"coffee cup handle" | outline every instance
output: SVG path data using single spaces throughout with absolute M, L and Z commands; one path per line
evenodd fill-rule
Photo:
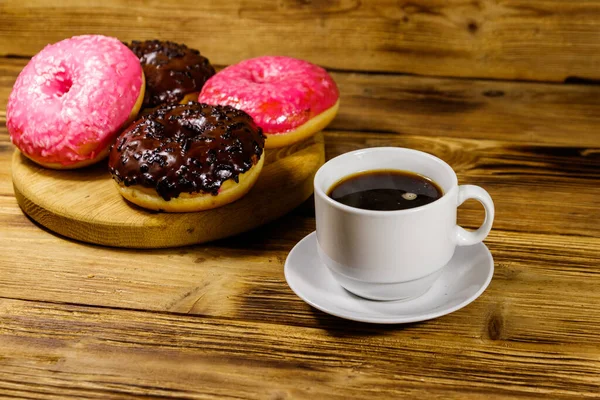
M 458 202 L 457 207 L 469 199 L 474 199 L 478 201 L 484 206 L 485 212 L 485 218 L 483 223 L 475 232 L 470 232 L 457 225 L 456 227 L 457 245 L 460 246 L 469 246 L 483 241 L 488 235 L 492 227 L 495 211 L 494 204 L 491 197 L 486 190 L 478 186 L 472 185 L 460 185 L 458 189 Z

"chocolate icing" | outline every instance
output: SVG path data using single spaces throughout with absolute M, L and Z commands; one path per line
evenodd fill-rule
M 146 78 L 146 89 L 142 108 L 151 108 L 163 104 L 175 104 L 181 102 L 185 95 L 190 93 L 199 92 L 207 80 L 215 74 L 215 70 L 207 58 L 203 57 L 198 50 L 189 48 L 185 45 L 167 41 L 150 40 L 142 42 L 133 40 L 129 47 L 140 60 Z
M 262 131 L 245 112 L 229 106 L 215 106 L 194 102 L 181 105 L 171 105 L 161 107 L 130 125 L 118 138 L 116 142 L 111 148 L 109 158 L 109 170 L 116 181 L 127 186 L 138 185 L 155 190 L 165 200 L 178 197 L 182 193 L 195 193 L 202 192 L 216 195 L 224 181 L 231 179 L 238 183 L 239 174 L 244 173 L 257 163 L 263 152 L 265 137 Z

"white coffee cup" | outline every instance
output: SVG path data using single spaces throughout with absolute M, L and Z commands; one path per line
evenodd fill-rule
M 396 300 L 413 298 L 424 294 L 433 284 L 453 255 L 456 247 L 472 245 L 483 241 L 489 233 L 494 219 L 494 205 L 490 196 L 483 188 L 472 185 L 458 185 L 457 175 L 446 162 L 429 154 L 411 149 L 391 147 L 381 147 L 359 150 L 343 154 L 326 162 L 318 171 L 314 180 L 317 242 L 317 249 L 321 260 L 329 269 L 339 284 L 349 291 L 364 298 L 376 300 Z M 347 206 L 328 197 L 328 191 L 344 177 L 365 171 L 390 169 L 409 171 L 430 178 L 442 188 L 443 196 L 429 204 L 409 209 L 390 211 L 374 211 Z M 475 199 L 482 203 L 485 209 L 485 220 L 478 230 L 470 232 L 457 225 L 457 208 L 468 199 Z

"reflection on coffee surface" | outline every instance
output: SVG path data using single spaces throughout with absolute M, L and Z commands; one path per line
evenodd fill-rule
M 368 210 L 387 211 L 408 209 L 426 205 L 442 197 L 444 193 L 437 183 L 426 177 L 412 172 L 399 170 L 372 170 L 350 175 L 345 177 L 333 185 L 328 192 L 328 196 L 341 203 L 349 206 Z

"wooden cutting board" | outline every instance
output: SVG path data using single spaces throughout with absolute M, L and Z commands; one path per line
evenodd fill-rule
M 73 171 L 59 171 L 42 168 L 25 157 L 19 151 L 15 151 L 12 161 L 12 176 L 15 195 L 22 210 L 41 225 L 64 236 L 86 242 L 110 246 L 134 248 L 156 248 L 182 246 L 210 241 L 238 234 L 264 224 L 284 215 L 308 199 L 313 192 L 313 176 L 325 160 L 323 134 L 319 134 L 305 141 L 285 148 L 266 150 L 265 164 L 257 182 L 248 194 L 239 200 L 220 208 L 196 213 L 164 213 L 149 211 L 127 202 L 118 192 L 110 175 L 105 161 L 91 167 Z

